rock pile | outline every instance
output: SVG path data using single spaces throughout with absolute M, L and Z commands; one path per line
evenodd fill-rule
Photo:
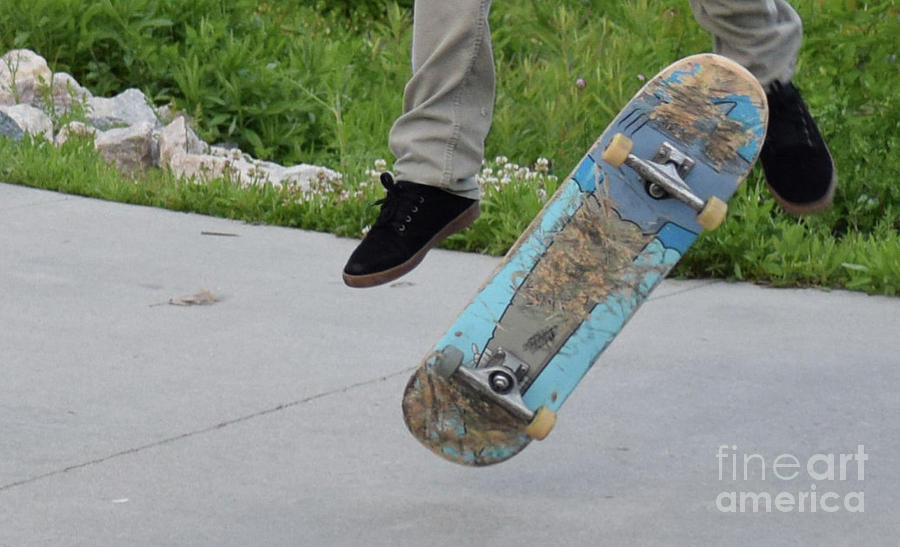
M 304 164 L 287 167 L 255 159 L 239 149 L 210 145 L 200 139 L 183 116 L 173 115 L 168 107 L 154 108 L 140 90 L 129 89 L 112 98 L 95 97 L 69 74 L 52 72 L 44 58 L 29 50 L 13 50 L 0 57 L 0 135 L 19 140 L 27 134 L 43 137 L 58 146 L 73 134 L 93 134 L 95 147 L 101 155 L 124 171 L 132 173 L 155 167 L 171 170 L 175 175 L 203 182 L 226 175 L 246 185 L 270 183 L 276 186 L 293 186 L 302 191 L 308 189 L 311 183 L 339 182 L 340 174 L 327 168 Z M 71 121 L 55 129 L 53 121 L 67 119 L 66 113 L 74 113 L 84 121 Z

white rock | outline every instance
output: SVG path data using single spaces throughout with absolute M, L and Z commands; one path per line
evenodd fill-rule
M 209 149 L 209 154 L 214 156 L 227 158 L 235 160 L 244 159 L 242 160 L 252 161 L 252 157 L 236 147 L 217 145 L 212 145 Z
M 139 90 L 131 88 L 112 98 L 93 97 L 88 100 L 88 110 L 87 119 L 90 124 L 98 129 L 105 130 L 143 123 L 148 123 L 152 126 L 158 125 L 158 120 L 154 110 L 148 103 L 146 96 Z
M 15 122 L 22 134 L 28 134 L 37 136 L 41 136 L 52 142 L 53 138 L 53 126 L 50 117 L 40 109 L 24 104 L 19 104 L 11 106 L 0 106 L 0 112 L 6 117 L 2 119 L 8 123 L 11 121 Z M 14 134 L 9 136 L 17 138 Z
M 284 167 L 275 163 L 258 160 L 236 148 L 209 145 L 201 140 L 189 126 L 185 117 L 179 116 L 160 129 L 150 130 L 149 160 L 145 153 L 146 149 L 142 143 L 139 149 L 129 151 L 114 147 L 105 148 L 107 157 L 113 158 L 116 153 L 130 153 L 129 159 L 119 160 L 126 169 L 133 170 L 139 166 L 146 166 L 148 162 L 171 171 L 175 176 L 193 179 L 197 182 L 204 182 L 225 176 L 244 185 L 259 185 L 269 183 L 279 186 L 290 185 L 308 188 L 311 180 L 340 179 L 340 174 L 329 169 L 303 164 L 290 167 Z M 102 118 L 101 122 L 115 116 L 95 116 L 88 119 L 94 126 Z M 105 131 L 98 136 L 98 142 L 104 142 L 111 131 Z M 106 100 L 92 99 L 90 103 L 103 105 Z M 136 146 L 138 141 L 130 141 Z
M 311 181 L 324 179 L 331 180 L 339 180 L 342 176 L 337 172 L 323 167 L 307 164 L 299 164 L 293 166 L 284 168 L 281 174 L 281 178 L 278 182 L 284 185 L 294 185 L 304 189 L 308 188 Z
M 87 123 L 71 122 L 61 129 L 54 142 L 59 146 L 74 134 L 94 136 L 95 147 L 105 158 L 116 163 L 121 169 L 132 172 L 154 165 L 171 170 L 176 175 L 202 182 L 227 175 L 245 185 L 263 184 L 288 185 L 308 189 L 313 181 L 317 184 L 340 180 L 340 174 L 327 168 L 304 164 L 285 167 L 272 162 L 258 160 L 234 147 L 208 145 L 192 130 L 184 116 L 179 116 L 163 127 L 159 119 L 167 120 L 174 115 L 171 108 L 154 109 L 141 91 L 130 89 L 112 98 L 94 97 L 69 74 L 51 72 L 44 58 L 29 50 L 13 50 L 0 57 L 0 134 L 20 140 L 27 133 L 53 140 L 53 121 L 43 110 L 58 113 L 66 112 L 78 103 L 85 103 Z M 49 97 L 53 104 L 44 104 Z
M 156 113 L 159 120 L 161 124 L 166 125 L 174 121 L 177 116 L 177 114 L 173 107 L 167 104 L 159 107 L 156 109 Z
M 199 154 L 210 154 L 210 145 L 203 141 L 194 130 L 187 126 L 186 129 L 186 150 L 188 153 Z
M 23 129 L 19 126 L 18 122 L 5 113 L 0 110 L 0 136 L 8 137 L 16 141 L 23 139 L 25 135 Z
M 91 93 L 83 87 L 69 73 L 53 73 L 51 85 L 53 106 L 57 111 L 66 112 L 74 105 L 81 104 L 85 104 L 93 97 Z M 40 107 L 43 103 L 41 96 L 36 96 L 31 105 Z
M 59 130 L 54 138 L 54 146 L 60 146 L 73 136 L 95 135 L 99 132 L 97 129 L 78 121 L 74 121 L 68 123 Z
M 241 159 L 230 163 L 232 180 L 239 182 L 244 186 L 257 185 L 262 185 L 270 181 L 270 172 L 259 161 L 249 161 Z
M 0 105 L 12 105 L 20 103 L 31 104 L 35 99 L 36 91 L 40 85 L 50 85 L 52 74 L 44 58 L 29 50 L 11 50 L 0 58 Z
M 141 171 L 152 166 L 152 140 L 153 124 L 144 122 L 127 127 L 108 130 L 98 133 L 95 138 L 95 147 L 102 156 L 109 161 L 114 162 L 121 170 L 131 173 Z
M 168 166 L 172 158 L 181 153 L 188 154 L 207 154 L 210 150 L 210 146 L 203 142 L 192 129 L 188 127 L 184 117 L 179 116 L 159 132 L 158 143 L 159 141 L 159 164 L 162 166 Z
M 159 165 L 162 167 L 168 167 L 173 157 L 183 155 L 187 153 L 187 144 L 186 125 L 183 118 L 179 117 L 160 130 L 158 139 L 159 147 Z
M 181 153 L 171 159 L 169 163 L 166 167 L 176 176 L 191 179 L 199 183 L 222 177 L 227 173 L 232 174 L 231 164 L 228 160 L 207 155 Z

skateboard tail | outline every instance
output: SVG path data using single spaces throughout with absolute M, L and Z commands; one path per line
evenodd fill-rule
M 531 441 L 523 432 L 521 423 L 513 416 L 495 408 L 495 403 L 459 390 L 455 385 L 435 372 L 433 360 L 427 359 L 409 380 L 405 393 L 414 395 L 404 397 L 403 408 L 407 428 L 427 448 L 448 461 L 469 466 L 482 466 L 501 462 L 515 455 Z

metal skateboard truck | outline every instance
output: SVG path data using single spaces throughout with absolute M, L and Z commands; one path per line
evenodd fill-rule
M 521 383 L 531 366 L 513 354 L 499 348 L 488 358 L 485 367 L 472 367 L 462 366 L 464 355 L 459 349 L 453 346 L 448 346 L 438 353 L 434 366 L 437 374 L 446 379 L 455 378 L 469 388 L 497 404 L 526 425 L 524 431 L 530 437 L 537 440 L 542 440 L 549 434 L 556 422 L 556 413 L 546 407 L 541 407 L 536 411 L 532 411 L 525 405 L 521 395 Z
M 675 198 L 698 212 L 697 223 L 707 230 L 714 230 L 722 223 L 727 213 L 727 204 L 713 195 L 706 202 L 693 193 L 688 185 L 683 179 L 690 171 L 696 162 L 667 141 L 661 144 L 653 161 L 648 161 L 632 154 L 633 142 L 623 134 L 617 133 L 613 137 L 609 145 L 602 154 L 602 159 L 614 167 L 620 167 L 624 164 L 630 167 L 647 182 L 649 194 L 655 199 L 661 199 L 668 196 Z

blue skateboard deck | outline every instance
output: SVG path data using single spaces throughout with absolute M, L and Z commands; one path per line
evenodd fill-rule
M 740 65 L 717 55 L 700 54 L 675 62 L 649 81 L 609 125 L 407 383 L 402 407 L 408 429 L 422 444 L 445 459 L 465 465 L 489 465 L 515 456 L 534 438 L 545 437 L 563 403 L 634 312 L 687 251 L 702 230 L 697 209 L 651 182 L 658 179 L 638 174 L 636 162 L 666 173 L 700 204 L 729 199 L 754 165 L 764 139 L 768 115 L 765 94 L 756 79 Z M 603 159 L 617 133 L 632 142 L 629 161 Z

